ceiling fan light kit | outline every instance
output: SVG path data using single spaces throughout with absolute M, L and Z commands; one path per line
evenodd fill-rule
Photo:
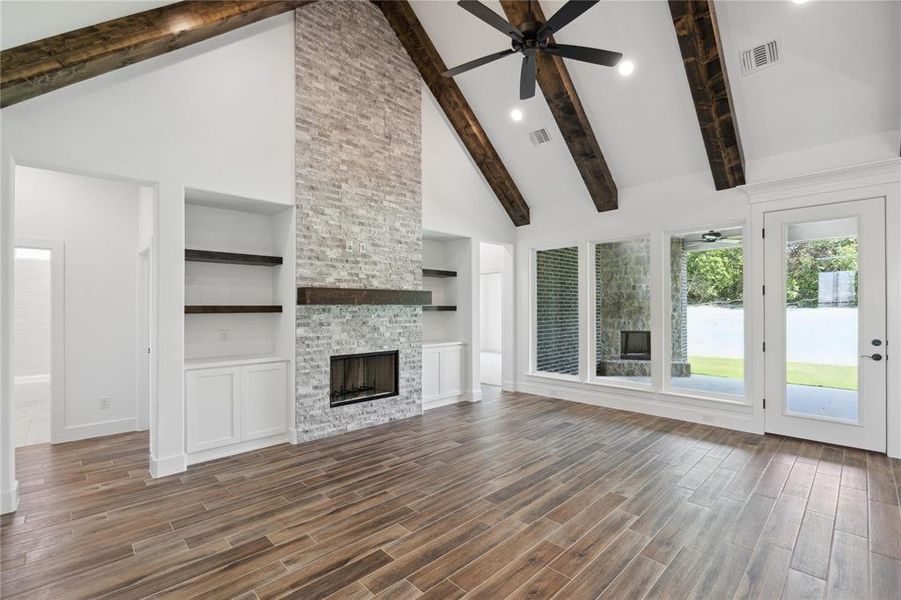
M 551 36 L 580 16 L 601 0 L 571 0 L 562 7 L 545 23 L 532 20 L 521 24 L 518 28 L 477 0 L 459 0 L 458 5 L 479 19 L 511 38 L 511 48 L 470 61 L 443 72 L 443 77 L 452 77 L 516 53 L 523 54 L 520 77 L 520 99 L 525 100 L 534 96 L 537 71 L 537 53 L 544 53 L 608 67 L 615 67 L 623 57 L 622 53 L 606 50 L 563 44 L 557 44 L 551 41 Z

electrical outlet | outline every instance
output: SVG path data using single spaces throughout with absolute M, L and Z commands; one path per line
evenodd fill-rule
M 219 339 L 225 341 L 223 340 L 228 340 L 230 335 L 230 330 L 228 329 L 220 329 L 219 332 Z
M 364 254 L 367 252 L 367 246 L 365 242 L 359 242 L 358 249 L 359 247 L 359 253 Z
M 109 409 L 111 400 L 108 396 L 104 398 L 100 398 L 99 401 L 99 408 L 102 409 Z
M 345 250 L 348 252 L 353 252 L 355 248 L 354 241 L 350 239 L 347 239 L 345 243 Z

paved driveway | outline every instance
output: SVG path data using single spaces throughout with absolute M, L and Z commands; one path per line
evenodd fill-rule
M 787 348 L 789 361 L 833 365 L 856 365 L 858 356 L 857 331 L 857 308 L 824 307 L 820 308 L 788 308 L 787 313 Z M 688 343 L 690 356 L 700 356 L 738 358 L 743 357 L 743 309 L 736 309 L 705 305 L 688 307 Z

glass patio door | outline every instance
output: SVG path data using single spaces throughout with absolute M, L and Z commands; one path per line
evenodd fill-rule
M 884 198 L 872 199 L 772 212 L 765 215 L 765 352 L 766 432 L 877 451 L 886 450 L 886 362 L 885 215 Z

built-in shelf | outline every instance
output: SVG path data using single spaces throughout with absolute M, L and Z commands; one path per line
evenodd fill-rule
M 423 305 L 431 302 L 431 292 L 418 290 L 367 289 L 351 288 L 299 287 L 297 291 L 297 305 Z
M 424 277 L 442 278 L 446 278 L 457 277 L 457 272 L 455 271 L 436 269 L 429 269 L 423 268 L 422 273 Z
M 436 311 L 440 312 L 451 311 L 457 311 L 457 305 L 423 305 L 423 311 Z
M 281 256 L 275 256 L 261 255 L 227 252 L 193 249 L 185 249 L 185 260 L 189 262 L 198 262 L 228 264 L 241 265 L 276 266 L 280 265 L 284 262 Z
M 246 313 L 282 313 L 282 305 L 185 305 L 185 314 L 223 314 Z

